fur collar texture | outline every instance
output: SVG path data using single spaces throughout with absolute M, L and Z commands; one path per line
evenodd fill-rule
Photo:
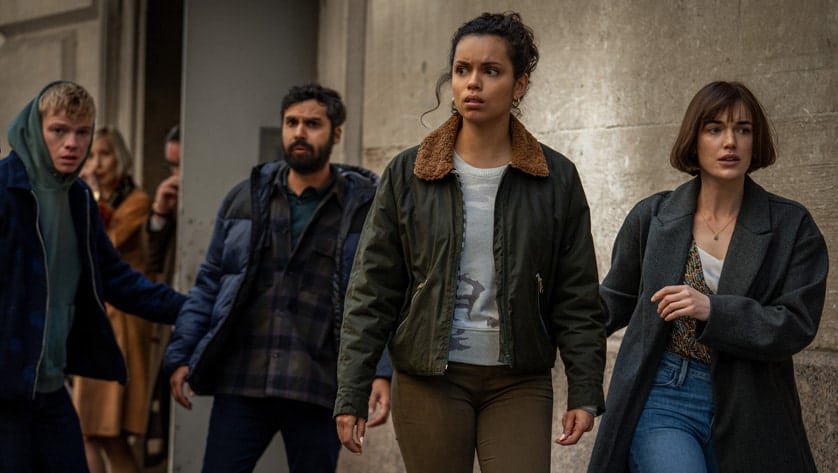
M 413 173 L 422 180 L 437 180 L 442 178 L 454 169 L 453 151 L 457 135 L 462 125 L 462 117 L 458 114 L 453 114 L 450 118 L 437 129 L 430 133 L 421 143 L 418 150 Z M 512 151 L 511 166 L 523 172 L 536 176 L 546 177 L 549 173 L 547 163 L 541 145 L 514 116 L 510 116 L 510 128 Z

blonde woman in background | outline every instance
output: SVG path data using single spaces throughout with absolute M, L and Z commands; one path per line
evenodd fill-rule
M 125 358 L 130 380 L 125 386 L 116 382 L 80 377 L 74 379 L 73 401 L 79 414 L 87 459 L 91 473 L 105 473 L 105 457 L 113 473 L 140 473 L 128 442 L 129 435 L 144 435 L 148 419 L 150 383 L 148 369 L 152 323 L 126 314 L 107 303 L 106 309 L 119 346 Z M 122 258 L 138 271 L 145 271 L 147 251 L 143 244 L 142 231 L 150 210 L 150 200 L 147 194 L 138 188 L 131 177 L 132 158 L 120 133 L 113 127 L 104 127 L 96 131 L 89 156 L 80 176 L 91 187 L 97 200 L 103 223 L 110 239 Z

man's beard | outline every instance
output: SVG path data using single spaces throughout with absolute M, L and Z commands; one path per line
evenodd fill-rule
M 285 160 L 290 168 L 299 174 L 304 175 L 312 174 L 321 170 L 328 165 L 331 152 L 334 142 L 332 136 L 317 154 L 315 152 L 313 146 L 304 140 L 297 140 L 291 143 L 285 150 Z M 307 149 L 308 153 L 304 155 L 296 155 L 290 151 L 297 146 L 301 146 Z

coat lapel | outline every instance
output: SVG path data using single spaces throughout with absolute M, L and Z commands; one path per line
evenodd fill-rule
M 746 180 L 743 201 L 726 256 L 718 287 L 718 294 L 747 294 L 758 273 L 771 241 L 770 214 L 768 198 L 768 193 L 748 177 Z
M 699 179 L 693 179 L 674 190 L 670 196 L 662 203 L 656 216 L 652 219 L 646 258 L 655 258 L 655 264 L 648 267 L 660 268 L 656 275 L 655 282 L 661 285 L 653 289 L 656 291 L 662 286 L 682 284 L 685 266 L 692 240 L 692 223 L 698 191 L 700 187 Z
M 642 267 L 653 268 L 644 278 L 644 283 L 649 285 L 642 293 L 650 295 L 665 286 L 682 284 L 685 266 L 692 240 L 692 221 L 698 190 L 700 186 L 698 179 L 693 179 L 674 190 L 662 203 L 656 215 L 651 220 L 644 260 L 648 260 Z M 645 323 L 660 329 L 666 325 L 658 317 L 644 317 Z M 651 303 L 654 307 L 657 303 Z

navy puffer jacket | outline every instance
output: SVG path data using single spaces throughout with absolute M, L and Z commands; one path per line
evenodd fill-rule
M 283 171 L 286 165 L 283 161 L 274 161 L 254 167 L 250 177 L 233 188 L 224 199 L 217 214 L 213 233 L 205 259 L 200 267 L 195 283 L 181 312 L 165 356 L 164 369 L 171 373 L 180 366 L 189 365 L 188 383 L 197 394 L 212 394 L 214 389 L 213 370 L 224 351 L 224 342 L 231 326 L 254 288 L 258 275 L 259 252 L 265 239 L 269 238 L 271 194 L 278 175 Z M 344 216 L 340 230 L 336 266 L 337 270 L 332 279 L 332 309 L 335 319 L 335 337 L 338 337 L 342 319 L 344 296 L 361 229 L 355 227 L 354 223 L 362 222 L 374 195 L 378 179 L 375 174 L 363 168 L 342 164 L 331 164 L 343 182 Z M 393 371 L 386 353 L 378 363 L 377 376 L 389 378 Z

